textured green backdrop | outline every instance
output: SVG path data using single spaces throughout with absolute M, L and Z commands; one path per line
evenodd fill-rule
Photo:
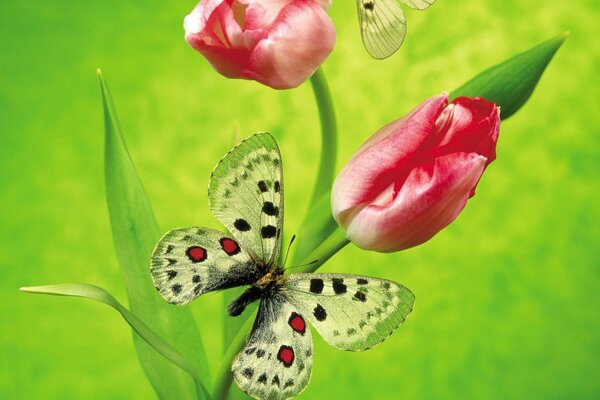
M 302 397 L 311 399 L 480 398 L 598 398 L 600 394 L 600 250 L 600 201 L 598 82 L 600 71 L 600 7 L 595 0 L 528 2 L 516 0 L 441 0 L 427 12 L 407 11 L 409 35 L 401 51 L 385 62 L 371 60 L 360 45 L 354 6 L 350 0 L 335 0 L 330 12 L 338 32 L 337 47 L 324 65 L 336 106 L 340 136 L 340 165 L 369 134 L 431 95 L 457 87 L 479 71 L 568 29 L 572 34 L 546 72 L 528 105 L 502 126 L 497 159 L 486 172 L 477 194 L 454 224 L 422 247 L 391 255 L 363 252 L 349 245 L 321 270 L 370 274 L 401 281 L 417 295 L 416 307 L 408 322 L 384 344 L 363 354 L 335 351 L 317 337 L 313 379 Z M 102 67 L 110 84 L 129 148 L 163 229 L 198 224 L 219 227 L 208 211 L 206 186 L 211 168 L 233 143 L 237 126 L 242 136 L 268 129 L 280 142 L 285 166 L 287 233 L 296 231 L 311 191 L 319 133 L 317 114 L 308 83 L 293 91 L 276 92 L 252 82 L 226 80 L 213 72 L 206 62 L 183 42 L 182 18 L 194 5 L 194 1 L 57 0 L 0 2 L 0 266 L 0 399 L 153 398 L 153 392 L 138 364 L 128 327 L 114 310 L 90 301 L 23 294 L 17 291 L 20 286 L 73 281 L 99 284 L 127 303 L 113 247 L 104 195 L 103 170 L 103 127 L 95 67 Z M 211 364 L 219 364 L 221 351 L 221 295 L 212 293 L 190 305 L 202 331 Z

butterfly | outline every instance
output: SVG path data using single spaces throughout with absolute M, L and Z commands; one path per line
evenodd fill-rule
M 244 347 L 233 360 L 231 372 L 239 387 L 252 397 L 259 399 L 289 399 L 299 394 L 307 385 L 311 375 L 313 359 L 313 343 L 307 321 L 318 331 L 326 342 L 338 349 L 354 351 L 365 350 L 382 342 L 401 324 L 412 310 L 414 295 L 409 289 L 392 281 L 356 275 L 297 273 L 285 275 L 280 263 L 284 206 L 282 161 L 279 149 L 273 137 L 267 133 L 260 133 L 247 138 L 229 152 L 213 170 L 209 185 L 209 200 L 211 212 L 226 227 L 230 234 L 203 227 L 178 228 L 168 232 L 158 241 L 151 258 L 151 273 L 155 287 L 168 303 L 185 305 L 206 292 L 245 285 L 251 286 L 228 306 L 230 316 L 238 316 L 254 301 L 260 301 L 255 321 Z
M 384 59 L 390 56 L 400 48 L 404 40 L 406 33 L 406 18 L 401 8 L 396 0 L 356 0 L 357 8 L 362 39 L 364 45 L 369 54 L 376 59 Z M 425 10 L 437 0 L 400 0 L 400 2 L 416 10 Z

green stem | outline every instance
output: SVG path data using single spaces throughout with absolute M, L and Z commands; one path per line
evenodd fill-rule
M 318 174 L 315 182 L 311 199 L 301 227 L 298 232 L 298 240 L 295 253 L 291 261 L 294 266 L 316 247 L 322 238 L 330 234 L 336 225 L 331 216 L 329 205 L 329 194 L 334 180 L 337 154 L 337 129 L 333 104 L 325 76 L 320 68 L 310 79 L 317 105 L 321 124 L 321 151 Z
M 302 264 L 307 264 L 297 270 L 297 271 L 303 273 L 309 273 L 315 271 L 329 259 L 349 243 L 350 243 L 344 231 L 338 227 L 317 247 L 304 259 Z
M 317 104 L 321 125 L 322 140 L 321 149 L 321 154 L 317 179 L 314 186 L 311 200 L 309 204 L 313 204 L 317 202 L 322 195 L 330 190 L 333 181 L 336 165 L 337 143 L 337 129 L 333 104 L 326 79 L 322 70 L 318 69 L 310 79 L 311 84 Z

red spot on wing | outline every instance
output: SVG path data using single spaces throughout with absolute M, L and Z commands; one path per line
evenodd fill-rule
M 288 323 L 293 330 L 301 334 L 304 334 L 306 329 L 306 324 L 302 316 L 294 312 L 293 311 L 288 321 Z
M 222 249 L 229 255 L 232 256 L 239 253 L 240 252 L 240 248 L 237 242 L 231 239 L 227 238 L 222 238 L 220 241 Z
M 282 345 L 279 350 L 277 357 L 284 365 L 286 367 L 290 367 L 292 364 L 294 360 L 294 352 L 292 348 L 288 346 Z
M 187 249 L 186 253 L 192 262 L 199 262 L 203 261 L 207 258 L 207 254 L 206 250 L 202 247 L 198 246 L 192 246 Z

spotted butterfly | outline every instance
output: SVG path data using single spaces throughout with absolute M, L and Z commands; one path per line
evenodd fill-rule
M 244 347 L 234 359 L 231 372 L 239 387 L 254 398 L 275 400 L 293 398 L 307 386 L 311 374 L 313 345 L 307 319 L 327 342 L 335 348 L 353 351 L 364 350 L 379 344 L 401 324 L 412 310 L 414 296 L 410 290 L 393 281 L 347 274 L 321 274 L 299 273 L 284 275 L 280 262 L 283 219 L 283 180 L 281 155 L 274 139 L 269 133 L 259 133 L 243 141 L 223 158 L 214 169 L 209 183 L 209 199 L 211 212 L 230 231 L 231 235 L 212 229 L 199 227 L 181 228 L 169 231 L 160 239 L 151 257 L 151 273 L 156 289 L 170 303 L 181 305 L 186 304 L 206 292 L 244 285 L 251 286 L 228 306 L 230 316 L 239 316 L 250 303 L 260 299 L 258 312 L 252 329 Z
M 366 49 L 371 56 L 376 59 L 384 59 L 390 56 L 400 48 L 404 40 L 406 33 L 406 19 L 404 13 L 396 0 L 356 0 L 359 21 L 363 43 Z M 420 10 L 425 10 L 437 0 L 399 0 L 404 4 L 413 9 Z

